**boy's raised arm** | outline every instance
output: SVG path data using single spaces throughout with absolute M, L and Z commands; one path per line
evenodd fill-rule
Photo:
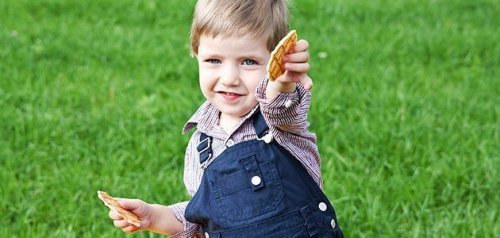
M 309 62 L 308 43 L 304 40 L 299 40 L 289 53 L 284 56 L 285 66 L 286 70 L 284 74 L 278 77 L 273 81 L 265 79 L 258 85 L 256 95 L 260 105 L 263 114 L 270 126 L 274 126 L 283 131 L 295 134 L 303 134 L 309 125 L 307 121 L 307 114 L 309 110 L 311 94 L 308 90 L 311 89 L 313 84 L 311 79 L 307 74 L 309 67 Z
M 307 74 L 310 68 L 308 61 L 309 60 L 308 43 L 304 40 L 299 40 L 296 44 L 292 49 L 292 51 L 284 56 L 283 59 L 285 63 L 285 73 L 273 81 L 269 81 L 267 85 L 266 92 L 266 98 L 269 102 L 273 100 L 281 93 L 290 93 L 296 91 L 296 84 L 300 83 L 308 90 L 312 89 L 313 84 L 311 78 Z

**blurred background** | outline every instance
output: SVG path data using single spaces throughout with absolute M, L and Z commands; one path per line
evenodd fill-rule
M 500 49 L 500 2 L 492 0 L 294 0 L 291 9 L 291 27 L 310 43 L 312 69 L 310 73 L 315 82 L 310 116 L 310 130 L 317 134 L 326 193 L 336 208 L 341 226 L 347 237 L 500 237 L 499 215 Z M 124 233 L 114 228 L 101 201 L 97 199 L 96 190 L 105 190 L 113 196 L 139 198 L 152 203 L 171 204 L 189 199 L 182 182 L 184 151 L 190 135 L 180 135 L 183 125 L 203 101 L 198 85 L 196 61 L 189 56 L 189 31 L 195 0 L 102 0 L 98 1 L 72 0 L 1 0 L 0 8 L 0 237 L 124 237 Z M 159 237 L 149 233 L 137 233 L 133 237 Z

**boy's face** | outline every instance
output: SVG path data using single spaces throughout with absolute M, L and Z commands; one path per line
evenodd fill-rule
M 200 85 L 203 95 L 224 114 L 233 117 L 241 117 L 247 114 L 256 106 L 257 102 L 255 95 L 257 84 L 266 74 L 266 65 L 271 53 L 267 48 L 264 40 L 255 38 L 249 35 L 229 37 L 218 36 L 214 38 L 203 35 L 200 37 L 197 57 L 199 66 L 199 73 Z

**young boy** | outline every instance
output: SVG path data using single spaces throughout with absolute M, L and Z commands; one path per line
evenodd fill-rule
M 147 203 L 136 199 L 118 199 L 121 206 L 137 215 L 141 222 L 140 228 L 129 224 L 112 211 L 108 214 L 114 221 L 114 225 L 126 232 L 145 230 L 181 237 L 192 237 L 197 235 L 215 237 L 342 237 L 334 209 L 321 190 L 320 160 L 315 135 L 308 131 L 307 114 L 310 104 L 312 81 L 307 75 L 309 68 L 308 42 L 302 40 L 298 41 L 291 52 L 284 57 L 286 73 L 272 82 L 266 78 L 266 66 L 272 50 L 288 31 L 288 14 L 286 0 L 199 0 L 196 6 L 191 32 L 192 52 L 198 61 L 201 91 L 207 100 L 185 125 L 183 133 L 196 128 L 187 147 L 185 162 L 184 181 L 192 200 L 168 206 Z

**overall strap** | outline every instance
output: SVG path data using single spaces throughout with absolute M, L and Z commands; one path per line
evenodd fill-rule
M 213 156 L 212 145 L 212 140 L 213 138 L 209 136 L 202 132 L 200 132 L 200 136 L 199 143 L 197 147 L 200 159 L 200 164 L 204 163 L 205 161 L 209 159 Z M 266 140 L 267 139 L 265 136 L 269 134 L 269 128 L 260 110 L 258 109 L 252 117 L 253 121 L 253 125 L 255 129 L 257 136 L 259 139 L 264 137 L 266 141 L 266 143 L 270 143 Z M 272 137 L 268 139 L 272 140 Z
M 212 142 L 212 137 L 209 136 L 202 132 L 200 134 L 200 141 L 197 147 L 198 153 L 199 153 L 200 163 L 201 164 L 212 157 L 213 153 L 211 144 Z
M 254 127 L 258 138 L 261 138 L 267 134 L 268 134 L 269 128 L 260 110 L 257 110 L 253 116 L 253 125 Z

